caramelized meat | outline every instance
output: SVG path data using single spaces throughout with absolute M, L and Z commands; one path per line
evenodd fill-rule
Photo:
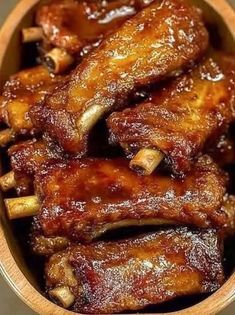
M 33 192 L 33 181 L 34 175 L 42 164 L 49 160 L 55 159 L 59 159 L 63 156 L 62 152 L 49 146 L 42 140 L 31 139 L 33 140 L 21 142 L 11 147 L 8 151 L 10 158 L 11 163 L 11 167 L 13 171 L 16 184 L 16 190 L 18 195 L 27 195 Z
M 81 55 L 86 54 L 91 48 L 99 45 L 103 37 L 119 27 L 127 19 L 152 1 L 153 0 L 125 0 L 103 1 L 95 1 L 93 2 L 69 0 L 54 0 L 45 5 L 44 5 L 37 11 L 36 22 L 42 28 L 47 40 L 53 45 L 64 49 L 72 54 L 80 52 Z
M 126 22 L 103 41 L 99 47 L 85 58 L 72 74 L 69 81 L 44 101 L 46 103 L 31 109 L 31 117 L 36 125 L 47 133 L 61 145 L 66 151 L 83 155 L 87 149 L 87 138 L 90 130 L 94 125 L 106 112 L 110 112 L 125 104 L 132 92 L 139 88 L 158 81 L 167 76 L 174 76 L 184 67 L 201 56 L 207 47 L 208 41 L 208 34 L 202 23 L 200 14 L 198 9 L 188 4 L 187 0 L 173 0 L 171 1 L 155 1 Z
M 60 251 L 64 250 L 70 245 L 70 241 L 65 237 L 47 237 L 43 236 L 43 234 L 39 223 L 37 219 L 37 217 L 33 217 L 30 236 L 30 243 L 33 253 L 37 255 L 46 256 L 50 256 Z
M 68 288 L 75 298 L 75 302 L 72 308 L 75 312 L 92 314 L 115 313 L 131 310 L 139 310 L 150 304 L 158 304 L 180 296 L 202 293 L 210 293 L 219 288 L 224 282 L 221 253 L 221 242 L 214 230 L 210 229 L 202 231 L 200 230 L 192 231 L 186 228 L 178 228 L 174 230 L 169 229 L 118 242 L 100 242 L 89 245 L 78 245 L 51 257 L 46 268 L 46 277 L 48 289 L 64 286 Z
M 31 242 L 32 249 L 35 254 L 45 256 L 49 256 L 67 248 L 68 247 L 70 243 L 68 239 L 64 237 L 45 237 L 41 235 L 38 235 L 33 238 Z
M 3 90 L 3 98 L 1 103 L 0 118 L 8 125 L 13 129 L 15 133 L 20 134 L 27 134 L 25 133 L 33 134 L 35 133 L 35 129 L 30 118 L 28 113 L 30 107 L 36 104 L 44 99 L 46 94 L 47 94 L 55 88 L 58 83 L 63 79 L 59 76 L 55 77 L 49 74 L 46 68 L 42 66 L 38 66 L 33 68 L 24 70 L 16 74 L 11 76 L 9 80 L 6 83 Z
M 58 159 L 62 157 L 62 152 L 54 149 L 48 145 L 42 140 L 34 139 L 18 143 L 10 148 L 8 151 L 8 153 L 11 159 L 11 166 L 13 171 L 20 174 L 22 173 L 30 175 L 34 175 L 40 166 L 42 164 L 46 161 L 52 159 Z
M 149 99 L 134 108 L 127 109 L 122 112 L 113 113 L 108 119 L 108 123 L 111 133 L 111 142 L 120 143 L 130 157 L 141 149 L 146 148 L 155 148 L 164 153 L 173 171 L 178 174 L 183 174 L 190 170 L 192 159 L 199 154 L 207 141 L 217 138 L 222 132 L 226 130 L 229 124 L 233 120 L 234 92 L 234 86 L 231 78 L 235 79 L 235 62 L 231 63 L 234 58 L 220 55 L 220 60 L 224 57 L 228 61 L 220 67 L 218 63 L 210 58 L 205 61 L 192 71 L 166 84 L 163 89 L 156 90 L 151 95 Z
M 45 236 L 66 236 L 72 239 L 88 241 L 99 236 L 107 230 L 125 226 L 181 223 L 204 227 L 214 226 L 220 228 L 228 226 L 230 222 L 229 217 L 225 211 L 221 210 L 225 189 L 226 177 L 208 157 L 203 156 L 196 164 L 186 178 L 182 180 L 163 175 L 140 176 L 129 169 L 127 161 L 122 159 L 107 160 L 95 159 L 89 159 L 81 161 L 60 162 L 56 164 L 43 166 L 36 175 L 35 186 L 40 199 L 42 203 L 39 215 L 39 221 Z
M 60 236 L 45 237 L 41 228 L 40 222 L 38 221 L 38 217 L 34 217 L 34 219 L 32 227 L 33 227 L 31 235 L 31 246 L 34 253 L 38 255 L 50 256 L 60 251 L 65 249 L 72 244 L 68 238 Z M 226 231 L 219 231 L 221 236 L 225 235 L 226 236 L 230 234 L 234 236 L 235 228 L 235 197 L 231 195 L 225 195 L 221 209 L 222 212 L 226 213 L 227 217 L 227 227 Z M 142 220 L 142 223 L 151 224 L 151 220 L 147 221 Z M 164 223 L 163 219 L 161 223 Z M 131 224 L 131 221 L 128 223 Z M 222 233 L 226 232 L 226 234 Z

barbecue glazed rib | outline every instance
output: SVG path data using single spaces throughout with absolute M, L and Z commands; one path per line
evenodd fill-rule
M 53 148 L 46 143 L 46 142 L 42 140 L 33 139 L 27 141 L 21 142 L 14 145 L 8 150 L 8 154 L 10 158 L 11 163 L 11 167 L 14 174 L 15 185 L 14 186 L 19 196 L 26 195 L 33 193 L 33 182 L 34 176 L 37 171 L 42 164 L 50 160 L 60 159 L 64 158 L 62 152 L 57 148 Z M 1 177 L 0 182 L 1 184 Z
M 62 156 L 62 151 L 53 150 L 42 140 L 33 139 L 18 143 L 11 147 L 8 151 L 8 153 L 11 159 L 11 165 L 12 169 L 15 173 L 22 174 L 34 175 L 36 171 L 37 171 L 41 164 L 50 159 L 56 159 Z
M 86 152 L 87 138 L 90 130 L 94 125 L 106 112 L 110 112 L 122 106 L 130 98 L 130 94 L 139 88 L 160 80 L 165 77 L 175 75 L 185 66 L 190 64 L 204 53 L 208 44 L 208 35 L 203 23 L 198 9 L 190 5 L 184 0 L 173 0 L 171 1 L 156 1 L 151 4 L 131 18 L 102 42 L 100 46 L 81 62 L 72 74 L 69 82 L 63 86 L 45 100 L 45 104 L 32 108 L 30 115 L 36 125 L 47 133 L 61 145 L 66 151 L 82 155 Z
M 99 46 L 103 38 L 118 28 L 131 16 L 154 0 L 127 0 L 105 1 L 97 1 L 93 2 L 68 0 L 52 0 L 47 5 L 43 5 L 37 12 L 36 21 L 40 26 L 26 29 L 23 29 L 22 34 L 23 42 L 28 42 L 41 40 L 40 45 L 41 58 L 50 71 L 57 74 L 67 71 L 76 60 L 79 64 L 82 58 L 92 51 L 94 48 Z
M 139 10 L 152 1 L 150 0 L 146 1 L 140 0 L 123 0 L 90 2 L 84 1 L 83 2 L 71 0 L 54 0 L 39 8 L 36 15 L 36 24 L 42 27 L 42 29 L 47 41 L 57 47 L 63 48 L 71 54 L 77 53 L 86 54 L 92 47 L 96 47 L 101 41 L 103 37 L 120 26 L 129 17 L 133 15 Z
M 217 56 L 221 60 L 225 58 L 221 68 L 217 62 L 210 58 L 205 61 L 193 70 L 166 84 L 162 89 L 154 91 L 151 95 L 149 99 L 133 108 L 114 113 L 108 118 L 108 123 L 110 130 L 110 140 L 114 143 L 120 143 L 128 155 L 131 157 L 140 150 L 146 148 L 157 149 L 164 153 L 174 173 L 182 175 L 189 171 L 193 158 L 200 153 L 206 142 L 213 138 L 216 139 L 221 132 L 225 131 L 233 119 L 234 95 L 234 86 L 231 78 L 235 79 L 235 58 L 221 55 Z
M 148 176 L 144 177 L 136 174 L 128 168 L 128 162 L 123 159 L 106 160 L 98 159 L 88 159 L 81 161 L 62 162 L 51 165 L 43 165 L 35 177 L 35 185 L 41 206 L 39 210 L 38 218 L 45 236 L 65 236 L 71 239 L 89 241 L 99 236 L 108 230 L 125 226 L 163 224 L 190 224 L 201 227 L 209 227 L 228 228 L 230 221 L 228 214 L 221 208 L 225 191 L 226 177 L 208 157 L 204 156 L 199 160 L 185 179 L 174 179 L 165 175 Z M 10 214 L 10 205 L 7 205 Z
M 39 222 L 38 221 L 38 217 L 34 217 L 34 219 L 32 227 L 33 227 L 31 235 L 31 246 L 34 253 L 38 255 L 49 256 L 58 252 L 65 249 L 72 244 L 69 239 L 63 236 L 45 237 L 42 230 Z M 228 229 L 225 231 L 220 231 L 220 236 L 225 237 L 229 235 L 234 235 L 235 229 L 235 197 L 232 195 L 225 195 L 223 203 L 221 209 L 222 212 L 226 213 L 228 218 L 227 221 Z
M 46 267 L 46 278 L 50 296 L 68 307 L 72 305 L 72 310 L 79 313 L 100 314 L 118 313 L 124 311 L 139 310 L 150 304 L 158 304 L 180 296 L 202 293 L 210 293 L 219 288 L 224 283 L 224 278 L 221 260 L 222 260 L 220 249 L 221 244 L 216 232 L 212 229 L 191 231 L 186 228 L 178 228 L 174 230 L 169 229 L 122 241 L 112 242 L 100 242 L 87 245 L 78 245 L 51 257 Z M 67 292 L 61 300 L 60 291 Z M 64 303 L 70 296 L 69 303 Z
M 38 102 L 42 101 L 47 93 L 51 92 L 62 79 L 61 75 L 57 77 L 50 75 L 46 68 L 42 66 L 38 66 L 36 67 L 24 70 L 16 74 L 11 76 L 4 86 L 0 112 L 0 119 L 8 125 L 11 129 L 13 133 L 18 134 L 34 134 L 36 130 L 32 123 L 28 113 L 30 107 L 34 105 Z

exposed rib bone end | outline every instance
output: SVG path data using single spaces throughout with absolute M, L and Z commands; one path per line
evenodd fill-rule
M 38 199 L 37 196 L 27 196 L 29 197 L 25 197 L 6 199 L 4 200 L 8 215 L 9 219 L 14 219 L 27 217 L 36 215 L 38 212 L 40 208 L 40 204 Z
M 0 187 L 2 191 L 6 191 L 10 190 L 10 189 L 15 187 L 16 183 L 15 181 L 14 172 L 12 171 L 0 177 Z
M 22 30 L 22 41 L 23 43 L 34 42 L 42 40 L 43 36 L 43 31 L 41 27 L 30 27 Z
M 59 48 L 54 48 L 44 56 L 44 62 L 47 67 L 49 71 L 55 74 L 63 73 L 65 71 L 73 64 L 74 60 L 74 58 L 64 50 Z
M 130 168 L 144 175 L 150 175 L 160 163 L 163 159 L 164 158 L 164 154 L 158 150 L 156 149 L 152 149 L 146 148 L 140 150 L 131 161 L 130 164 Z
M 49 294 L 52 299 L 54 299 L 61 305 L 65 308 L 67 309 L 68 308 L 74 303 L 75 299 L 75 297 L 70 290 L 69 287 L 65 286 L 61 286 L 53 289 L 49 291 Z

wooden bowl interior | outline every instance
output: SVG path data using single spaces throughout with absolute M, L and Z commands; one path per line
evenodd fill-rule
M 40 292 L 42 292 L 42 283 L 40 279 L 42 276 L 42 271 L 39 266 L 42 265 L 41 259 L 29 255 L 29 247 L 26 243 L 27 235 L 29 233 L 30 219 L 28 219 L 11 222 L 7 219 L 3 203 L 3 199 L 1 194 L 0 199 L 0 220 L 0 230 L 3 233 L 11 253 L 17 265 L 30 284 Z M 15 73 L 24 66 L 28 66 L 31 65 L 32 57 L 34 55 L 35 47 L 27 44 L 27 46 L 23 47 L 20 42 L 20 30 L 24 27 L 32 25 L 36 5 L 37 1 L 31 1 L 31 10 L 18 21 L 19 23 L 15 29 L 16 30 L 9 32 L 10 40 L 6 39 L 0 45 L 5 45 L 4 49 L 0 47 L 3 52 L 2 61 L 0 53 L 0 90 L 5 82 L 11 74 Z M 234 37 L 218 13 L 212 9 L 209 5 L 202 0 L 193 0 L 191 1 L 203 9 L 204 14 L 208 28 L 211 32 L 212 41 L 215 48 L 219 48 L 229 52 L 235 52 L 235 46 Z M 201 298 L 191 299 L 193 300 L 188 299 L 189 302 L 180 301 L 181 305 L 178 309 L 192 305 L 200 301 Z M 159 311 L 169 312 L 175 310 L 175 303 L 168 303 L 166 306 L 158 308 Z M 53 306 L 55 312 L 45 312 L 44 315 L 49 314 L 62 314 L 66 313 L 56 306 Z M 4 151 L 0 153 L 3 158 L 3 173 L 7 170 L 8 166 L 5 163 L 5 153 Z M 38 308 L 32 303 L 28 303 L 27 299 L 24 295 L 23 299 L 34 308 Z M 12 285 L 11 277 L 7 276 Z M 209 312 L 202 314 L 213 314 Z M 224 301 L 223 305 L 229 302 Z M 152 308 L 147 311 L 151 312 Z M 194 314 L 190 312 L 186 314 Z M 235 27 L 233 31 L 235 34 Z M 44 299 L 42 302 L 46 303 Z

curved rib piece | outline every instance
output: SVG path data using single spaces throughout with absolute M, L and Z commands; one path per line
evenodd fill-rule
M 35 139 L 30 140 L 18 143 L 10 147 L 8 151 L 8 154 L 10 158 L 12 171 L 14 174 L 14 186 L 19 196 L 23 196 L 28 195 L 34 193 L 33 184 L 34 175 L 42 164 L 50 160 L 56 160 L 62 158 L 63 156 L 62 152 L 58 149 L 56 149 L 45 142 L 46 141 Z M 3 175 L 0 179 L 0 187 L 2 182 L 6 191 L 8 186 L 8 188 L 12 188 L 12 185 L 4 184 L 6 181 L 6 175 Z M 11 183 L 8 181 L 9 184 Z
M 29 116 L 29 111 L 30 107 L 36 104 L 44 99 L 46 94 L 50 93 L 62 80 L 61 76 L 52 76 L 44 66 L 38 66 L 23 70 L 11 76 L 5 84 L 3 88 L 3 94 L 1 100 L 0 120 L 7 124 L 12 129 L 7 129 L 0 132 L 0 145 L 7 144 L 11 141 L 11 137 L 2 139 L 4 134 L 9 130 L 15 135 L 21 134 L 26 135 L 24 134 L 33 135 L 37 131 Z
M 234 120 L 235 78 L 235 59 L 233 55 L 222 54 L 218 53 L 212 58 L 208 58 L 193 70 L 186 74 L 181 75 L 179 78 L 166 83 L 162 89 L 153 91 L 148 100 L 147 100 L 133 108 L 127 109 L 122 112 L 113 113 L 108 119 L 108 124 L 110 131 L 110 140 L 114 143 L 120 143 L 129 157 L 137 154 L 130 163 L 131 167 L 138 170 L 142 168 L 144 173 L 149 175 L 148 168 L 149 163 L 148 156 L 144 155 L 145 150 L 156 150 L 156 158 L 158 163 L 158 151 L 163 152 L 172 171 L 176 174 L 183 175 L 189 171 L 193 160 L 201 151 L 206 143 L 216 139 L 227 130 L 230 123 Z M 154 171 L 154 167 L 150 169 Z M 155 161 L 152 161 L 153 166 Z
M 37 10 L 36 17 L 36 23 L 41 27 L 48 42 L 55 46 L 65 50 L 71 54 L 77 54 L 81 52 L 81 56 L 85 54 L 90 50 L 98 45 L 104 36 L 116 29 L 131 16 L 154 0 L 123 0 L 101 1 L 90 1 L 62 0 L 54 0 L 44 4 Z
M 231 218 L 222 207 L 224 195 L 226 190 L 226 177 L 211 160 L 209 157 L 203 156 L 184 179 L 175 179 L 166 175 L 160 175 L 140 176 L 131 171 L 128 166 L 128 161 L 123 159 L 106 160 L 98 159 L 88 159 L 81 161 L 62 162 L 50 165 L 46 165 L 36 174 L 35 185 L 41 204 L 38 219 L 45 236 L 65 236 L 69 238 L 84 241 L 89 241 L 112 229 L 125 226 L 177 224 L 187 224 L 202 227 L 215 227 L 223 229 L 230 227 Z
M 221 250 L 221 241 L 215 230 L 210 229 L 197 231 L 186 228 L 164 230 L 127 240 L 114 242 L 100 242 L 89 245 L 80 245 L 72 247 L 65 251 L 52 256 L 46 266 L 47 289 L 52 290 L 65 286 L 70 293 L 66 294 L 66 300 L 71 294 L 74 298 L 72 310 L 79 313 L 98 314 L 107 314 L 138 310 L 148 305 L 161 303 L 172 299 L 176 297 L 202 293 L 214 292 L 223 284 L 224 280 Z
M 166 77 L 176 75 L 185 67 L 190 65 L 204 53 L 208 45 L 208 35 L 203 23 L 198 9 L 190 4 L 185 0 L 173 0 L 169 1 L 155 1 L 126 22 L 117 30 L 105 39 L 97 49 L 84 59 L 72 74 L 69 81 L 49 97 L 38 107 L 32 108 L 30 115 L 36 125 L 46 132 L 62 146 L 65 151 L 82 155 L 87 151 L 87 140 L 90 130 L 98 120 L 108 113 L 124 105 L 136 89 L 159 81 Z

